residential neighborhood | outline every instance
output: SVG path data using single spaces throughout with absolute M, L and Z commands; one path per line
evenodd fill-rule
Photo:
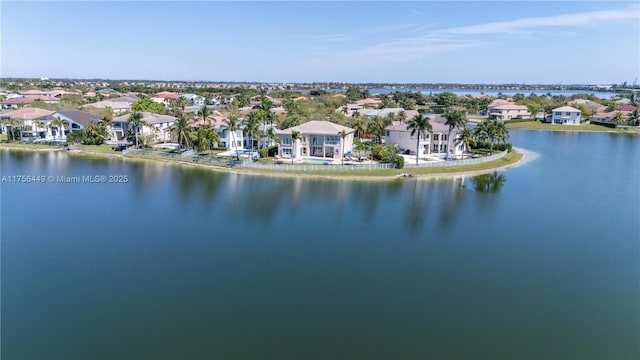
M 548 124 L 576 126 L 587 123 L 635 127 L 639 126 L 637 100 L 623 97 L 604 100 L 588 96 L 566 98 L 534 95 L 496 96 L 479 95 L 462 97 L 448 92 L 429 95 L 396 91 L 385 94 L 370 94 L 366 88 L 351 86 L 341 93 L 318 90 L 305 91 L 281 88 L 223 89 L 204 91 L 196 87 L 166 87 L 160 91 L 150 86 L 136 86 L 134 92 L 127 84 L 97 83 L 90 86 L 60 86 L 49 89 L 34 87 L 18 91 L 0 89 L 2 133 L 18 134 L 10 137 L 33 142 L 68 142 L 69 133 L 82 132 L 91 124 L 105 128 L 102 143 L 119 148 L 143 148 L 163 144 L 171 144 L 185 150 L 190 148 L 232 154 L 265 150 L 263 155 L 293 162 L 324 161 L 343 163 L 353 158 L 377 161 L 392 161 L 393 157 L 384 157 L 380 152 L 383 147 L 417 162 L 462 159 L 478 156 L 473 139 L 463 133 L 467 122 L 493 121 L 497 124 L 526 123 L 541 121 Z M 427 125 L 418 132 L 411 124 L 414 119 L 425 119 Z M 476 132 L 475 139 L 484 144 L 494 137 Z M 455 113 L 461 119 L 452 124 L 451 115 Z M 70 141 L 80 141 L 77 135 Z

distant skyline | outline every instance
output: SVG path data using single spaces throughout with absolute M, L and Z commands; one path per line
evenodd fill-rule
M 637 81 L 640 76 L 640 5 L 636 2 L 605 1 L 483 2 L 417 2 L 232 2 L 27 2 L 1 1 L 0 6 L 0 77 L 168 80 L 177 81 L 265 82 L 420 83 L 608 84 Z

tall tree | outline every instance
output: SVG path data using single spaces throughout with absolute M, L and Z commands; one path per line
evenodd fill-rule
M 447 155 L 453 151 L 451 147 L 452 143 L 451 138 L 451 134 L 453 130 L 460 129 L 464 128 L 466 123 L 466 118 L 463 112 L 459 110 L 453 110 L 455 111 L 448 112 L 445 116 L 446 120 L 445 125 L 448 126 L 448 139 L 447 137 L 448 144 L 448 148 Z
M 456 146 L 460 144 L 464 144 L 467 151 L 471 150 L 472 146 L 476 146 L 477 142 L 476 143 L 476 138 L 472 131 L 468 128 L 464 128 L 460 134 L 460 137 L 456 140 L 455 145 Z M 462 159 L 464 155 L 465 154 L 462 154 Z
M 198 115 L 202 118 L 203 122 L 203 124 L 207 121 L 210 126 L 211 124 L 210 120 L 209 118 L 211 114 L 211 110 L 205 105 L 203 105 L 198 111 Z
M 244 123 L 244 130 L 249 138 L 249 148 L 253 151 L 253 139 L 259 136 L 260 124 L 260 114 L 257 112 L 252 112 L 246 118 Z
M 138 139 L 140 131 L 140 127 L 148 124 L 143 120 L 142 113 L 138 112 L 134 112 L 129 116 L 128 121 L 129 126 L 134 128 L 135 137 L 136 143 L 136 148 L 138 148 L 139 141 Z
M 171 128 L 171 132 L 175 135 L 178 144 L 183 145 L 187 148 L 191 146 L 191 125 L 188 116 L 182 113 L 177 119 L 174 124 Z
M 350 127 L 354 129 L 355 131 L 356 136 L 361 140 L 364 136 L 366 133 L 367 129 L 367 125 L 364 120 L 360 117 L 356 117 L 350 122 Z
M 630 113 L 629 118 L 629 124 L 632 126 L 637 126 L 640 120 L 640 113 L 638 109 L 636 108 Z
M 397 116 L 397 120 L 402 123 L 405 123 L 407 120 L 406 116 L 406 112 L 403 110 L 404 111 L 400 111 Z
M 238 161 L 240 160 L 236 137 L 236 133 L 240 128 L 240 124 L 238 119 L 235 114 L 231 114 L 227 119 L 223 125 L 223 129 L 227 130 L 232 140 L 232 148 L 235 148 L 236 152 L 236 157 Z
M 345 129 L 344 131 L 344 129 L 340 131 L 339 134 L 341 138 L 341 164 L 344 165 L 344 159 L 345 155 L 344 154 L 344 145 L 346 137 L 348 134 Z
M 612 120 L 612 122 L 616 124 L 620 124 L 624 122 L 624 115 L 620 112 L 616 112 L 613 117 Z
M 32 128 L 33 126 L 32 133 L 33 137 L 38 137 L 38 131 L 40 128 L 44 128 L 46 125 L 43 121 L 39 120 L 33 120 L 32 123 Z
M 293 130 L 291 134 L 292 147 L 291 162 L 293 165 L 293 161 L 296 155 L 297 146 L 297 142 L 300 138 L 301 140 L 301 134 L 299 131 L 295 130 Z
M 64 134 L 65 126 L 68 127 L 70 123 L 66 120 L 59 117 L 56 117 L 50 124 L 58 129 L 59 137 L 59 139 L 62 139 L 62 135 Z
M 420 150 L 419 152 L 420 135 L 424 137 L 422 138 L 426 138 L 428 134 L 432 132 L 432 127 L 430 123 L 430 119 L 428 117 L 424 117 L 421 113 L 412 118 L 409 122 L 407 127 L 411 132 L 411 137 L 417 134 L 416 139 L 416 166 L 418 162 Z

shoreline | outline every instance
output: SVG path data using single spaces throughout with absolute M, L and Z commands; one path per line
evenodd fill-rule
M 522 163 L 526 156 L 524 152 L 513 151 L 521 157 L 510 163 L 485 169 L 447 172 L 440 172 L 425 174 L 409 174 L 409 176 L 403 176 L 407 172 L 403 172 L 404 169 L 395 169 L 401 173 L 390 175 L 360 175 L 346 174 L 342 175 L 334 174 L 321 174 L 317 172 L 311 173 L 284 171 L 257 171 L 254 169 L 240 166 L 232 167 L 213 166 L 201 163 L 176 160 L 172 159 L 157 158 L 140 156 L 131 156 L 115 153 L 109 153 L 97 152 L 79 149 L 53 148 L 49 149 L 45 148 L 32 148 L 17 146 L 5 146 L 5 144 L 0 144 L 0 149 L 19 151 L 48 152 L 57 151 L 62 151 L 66 152 L 70 155 L 90 157 L 95 157 L 119 159 L 127 161 L 150 161 L 158 163 L 181 166 L 186 166 L 220 172 L 256 176 L 262 176 L 284 178 L 301 178 L 346 181 L 386 181 L 409 180 L 413 179 L 418 180 L 429 180 L 448 179 L 463 176 L 473 176 L 485 174 L 500 170 L 504 170 Z M 452 169 L 452 167 L 443 167 L 440 169 Z M 499 161 L 502 159 L 492 160 Z

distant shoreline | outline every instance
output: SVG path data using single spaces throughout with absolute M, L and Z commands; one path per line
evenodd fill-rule
M 149 161 L 180 166 L 185 166 L 208 169 L 213 171 L 246 175 L 288 178 L 300 178 L 348 181 L 389 181 L 415 179 L 430 180 L 445 179 L 462 176 L 472 176 L 485 174 L 515 166 L 523 161 L 526 155 L 514 151 L 508 161 L 503 158 L 479 164 L 488 168 L 456 171 L 456 167 L 433 167 L 429 169 L 433 171 L 443 170 L 438 172 L 419 174 L 421 168 L 401 169 L 390 169 L 376 172 L 376 170 L 361 170 L 363 175 L 329 173 L 325 174 L 317 172 L 273 171 L 263 171 L 241 166 L 231 167 L 214 166 L 203 163 L 193 162 L 162 158 L 132 155 L 125 155 L 118 153 L 107 153 L 90 151 L 78 149 L 54 148 L 30 148 L 26 146 L 6 146 L 6 144 L 0 144 L 0 149 L 4 149 L 16 151 L 31 151 L 35 152 L 64 151 L 70 155 L 90 157 L 102 157 L 118 159 L 129 161 Z M 461 169 L 470 165 L 460 165 Z

